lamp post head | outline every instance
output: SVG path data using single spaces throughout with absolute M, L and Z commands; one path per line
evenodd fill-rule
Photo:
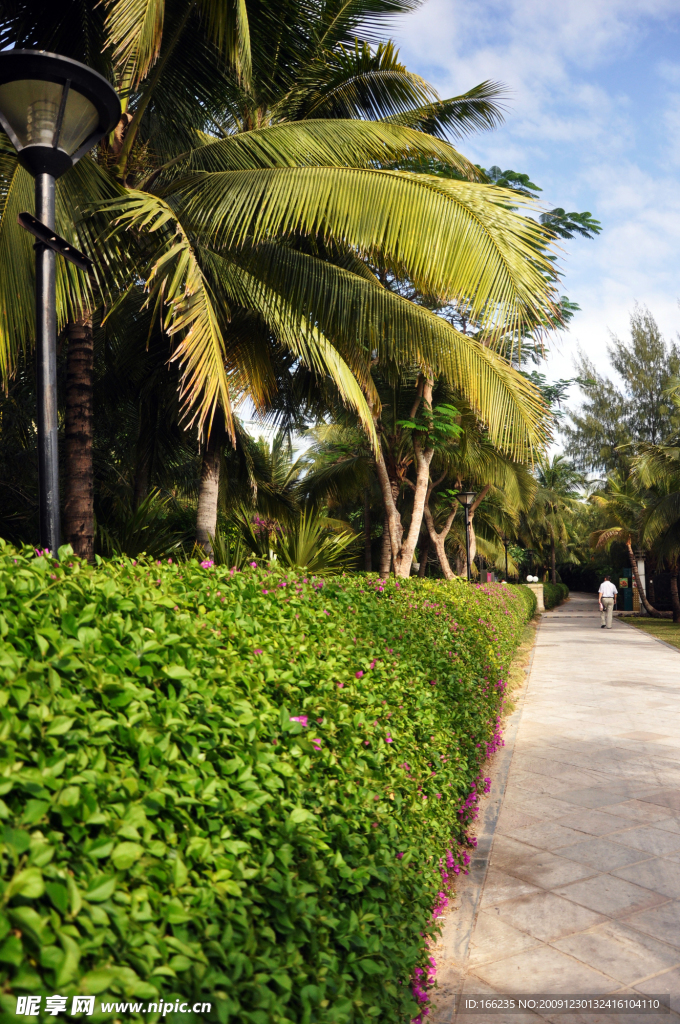
M 476 492 L 470 491 L 462 491 L 456 494 L 456 499 L 464 506 L 470 507 L 473 503 L 476 497 Z
M 43 51 L 14 49 L 0 52 L 0 123 L 16 149 L 22 166 L 33 175 L 47 173 L 56 178 L 66 172 L 108 132 L 113 128 L 120 118 L 121 108 L 117 94 L 108 81 L 90 68 L 72 59 Z

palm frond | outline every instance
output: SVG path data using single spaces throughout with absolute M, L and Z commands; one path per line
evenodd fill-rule
M 375 261 L 384 254 L 401 267 L 419 291 L 444 301 L 463 300 L 470 306 L 470 317 L 478 321 L 492 341 L 494 331 L 519 330 L 525 322 L 533 322 L 553 306 L 550 283 L 555 271 L 544 253 L 547 238 L 536 221 L 507 209 L 502 190 L 490 186 L 393 171 L 331 167 L 308 167 L 193 174 L 177 181 L 172 188 L 181 215 L 210 247 L 229 249 L 278 237 L 300 234 L 333 238 Z
M 430 157 L 456 169 L 464 177 L 476 182 L 480 176 L 479 170 L 449 143 L 404 126 L 378 122 L 338 119 L 330 120 L 310 120 L 300 122 L 277 124 L 236 134 L 217 140 L 207 135 L 199 136 L 204 143 L 178 157 L 167 167 L 178 165 L 183 171 L 204 170 L 212 172 L 316 166 L 365 167 L 383 164 L 392 165 L 400 159 Z M 502 193 L 506 203 L 508 194 Z
M 462 95 L 442 100 L 436 99 L 416 107 L 383 118 L 383 122 L 407 127 L 442 138 L 452 136 L 458 138 L 473 132 L 484 130 L 493 130 L 503 123 L 504 118 L 500 98 L 506 95 L 506 91 L 502 84 L 487 80 Z

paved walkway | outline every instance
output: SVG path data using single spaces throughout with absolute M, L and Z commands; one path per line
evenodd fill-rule
M 478 855 L 453 913 L 448 916 L 441 945 L 437 949 L 439 991 L 433 1024 L 571 1022 L 680 1022 L 680 654 L 617 620 L 610 631 L 600 629 L 595 596 L 576 594 L 559 609 L 542 617 L 524 699 L 508 725 L 508 742 L 480 828 Z M 666 995 L 677 1013 L 623 1016 L 602 1012 L 579 1014 L 473 1014 L 454 1009 L 454 994 L 575 994 Z

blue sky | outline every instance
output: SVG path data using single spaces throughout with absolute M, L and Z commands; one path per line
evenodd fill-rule
M 553 344 L 545 371 L 551 379 L 573 375 L 572 356 L 578 343 L 603 370 L 607 365 L 608 330 L 626 336 L 629 315 L 635 301 L 649 307 L 667 338 L 676 338 L 680 323 L 680 4 L 667 0 L 428 0 L 419 11 L 396 20 L 391 33 L 407 66 L 430 81 L 444 97 L 458 94 L 487 78 L 508 86 L 506 123 L 501 129 L 468 137 L 458 147 L 475 162 L 525 172 L 543 189 L 541 199 L 549 206 L 591 212 L 604 224 L 599 239 L 564 242 L 564 292 L 581 306 L 569 332 Z

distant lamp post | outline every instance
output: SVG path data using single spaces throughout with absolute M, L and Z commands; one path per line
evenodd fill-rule
M 530 548 L 526 550 L 530 560 L 530 572 L 533 576 L 533 559 L 534 553 L 533 549 Z
M 112 86 L 95 71 L 71 59 L 42 51 L 14 49 L 0 52 L 0 124 L 16 149 L 20 164 L 35 177 L 35 217 L 25 213 L 19 214 L 19 223 L 36 237 L 36 327 L 40 520 L 40 543 L 55 553 L 60 545 L 60 523 L 57 430 L 55 257 L 57 252 L 83 270 L 88 270 L 91 261 L 55 233 L 55 180 L 67 171 L 119 122 L 121 111 L 120 102 Z
M 456 494 L 456 498 L 464 508 L 465 520 L 466 553 L 467 567 L 467 576 L 468 582 L 471 578 L 470 549 L 470 509 L 476 497 L 476 493 L 471 491 L 463 491 Z

